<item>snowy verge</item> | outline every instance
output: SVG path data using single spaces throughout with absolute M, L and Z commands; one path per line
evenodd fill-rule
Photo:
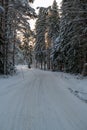
M 80 99 L 86 102 L 87 104 L 87 76 L 85 77 L 83 77 L 80 75 L 66 74 L 68 73 L 58 72 L 59 73 L 55 72 L 55 75 L 59 78 L 60 77 L 63 81 L 65 83 L 64 87 L 68 88 L 71 93 L 72 93 Z
M 27 66 L 28 65 L 17 65 L 16 68 L 17 69 L 15 74 L 11 76 L 12 75 L 5 76 L 7 75 L 0 75 L 0 87 L 5 87 L 12 86 L 14 84 L 20 83 L 20 81 L 23 81 L 25 77 L 25 76 L 29 70 Z
M 68 89 L 71 91 L 71 92 L 79 98 L 87 103 L 87 77 L 86 77 L 82 79 L 77 79 L 76 86 L 74 86 Z

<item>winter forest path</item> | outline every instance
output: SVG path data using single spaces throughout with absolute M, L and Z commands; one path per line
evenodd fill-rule
M 87 105 L 72 94 L 69 91 L 69 90 L 64 86 L 72 84 L 71 83 L 65 82 L 62 78 L 61 76 L 57 77 L 54 72 L 43 71 L 34 69 L 26 69 L 22 68 L 20 74 L 11 78 L 12 79 L 7 80 L 7 83 L 3 85 L 4 84 L 0 85 L 0 130 L 87 130 Z

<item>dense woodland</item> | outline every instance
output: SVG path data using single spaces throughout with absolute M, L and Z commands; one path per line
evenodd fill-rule
M 32 34 L 28 20 L 30 20 L 30 18 L 32 18 L 36 17 L 36 15 L 35 10 L 28 4 L 31 2 L 33 2 L 33 0 L 27 1 L 29 0 L 0 0 L 0 73 L 3 74 L 9 74 L 14 72 L 15 70 L 15 62 L 17 57 L 16 54 L 19 50 L 20 52 L 21 45 L 21 41 L 18 36 L 18 32 L 21 32 L 22 36 L 24 39 L 23 43 L 24 42 L 25 43 L 24 47 L 28 45 L 30 35 Z M 24 52 L 23 50 L 24 55 L 28 62 L 28 57 L 25 56 L 26 54 L 27 56 L 26 51 Z M 20 37 L 21 39 L 21 34 Z M 20 49 L 19 47 L 20 44 Z
M 47 65 L 47 69 L 48 69 L 67 72 L 72 73 L 82 73 L 82 71 L 84 67 L 84 64 L 86 67 L 87 59 L 87 1 L 85 0 L 63 0 L 62 3 L 61 9 L 59 9 L 57 4 L 56 0 L 54 0 L 53 4 L 51 7 L 45 8 L 41 7 L 39 10 L 39 13 L 38 18 L 36 22 L 36 46 L 35 44 L 36 61 L 39 63 L 41 63 L 41 69 L 42 67 L 42 63 L 44 64 L 46 61 Z M 85 67 L 85 71 L 87 71 L 86 69 Z
M 0 0 L 0 74 L 9 74 L 14 72 L 15 70 L 16 59 L 18 56 L 18 52 L 20 52 L 27 64 L 31 64 L 33 60 L 34 62 L 36 67 L 38 67 L 45 70 L 62 71 L 70 73 L 82 73 L 84 67 L 85 65 L 84 73 L 87 72 L 87 40 L 87 0 L 63 0 L 62 3 L 61 7 L 59 10 L 56 0 L 54 0 L 52 6 L 46 7 L 48 8 L 42 7 L 38 7 L 38 13 L 36 16 L 35 10 L 31 7 L 29 3 L 35 1 L 31 0 Z M 30 26 L 29 21 L 31 18 L 36 19 L 35 29 L 31 30 Z M 21 37 L 23 37 L 22 39 L 21 41 Z M 20 32 L 19 34 L 17 33 Z

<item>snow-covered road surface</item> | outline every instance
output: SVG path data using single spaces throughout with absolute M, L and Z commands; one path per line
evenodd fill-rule
M 16 76 L 14 76 L 8 79 L 1 80 L 0 91 L 0 130 L 87 130 L 87 104 L 83 102 L 76 97 L 72 94 L 70 92 L 65 86 L 69 86 L 68 87 L 73 84 L 66 82 L 62 79 L 62 75 L 58 77 L 52 72 L 43 71 L 34 69 L 27 69 L 21 68 L 20 73 Z

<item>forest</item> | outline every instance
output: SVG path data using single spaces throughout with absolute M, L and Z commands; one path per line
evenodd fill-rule
M 20 63 L 22 64 L 26 64 L 30 65 L 34 63 L 36 68 L 39 68 L 44 70 L 59 71 L 70 73 L 78 74 L 79 73 L 85 75 L 83 76 L 87 75 L 87 0 L 63 0 L 61 4 L 61 7 L 59 8 L 56 0 L 54 0 L 52 5 L 48 7 L 37 7 L 38 13 L 38 15 L 35 10 L 31 5 L 30 3 L 31 3 L 35 2 L 32 0 L 0 0 L 0 74 L 2 74 L 6 75 L 15 73 L 15 65 Z M 36 19 L 35 27 L 32 31 L 29 21 L 32 19 Z
M 87 0 L 5 0 L 0 0 L 0 130 L 87 130 Z

